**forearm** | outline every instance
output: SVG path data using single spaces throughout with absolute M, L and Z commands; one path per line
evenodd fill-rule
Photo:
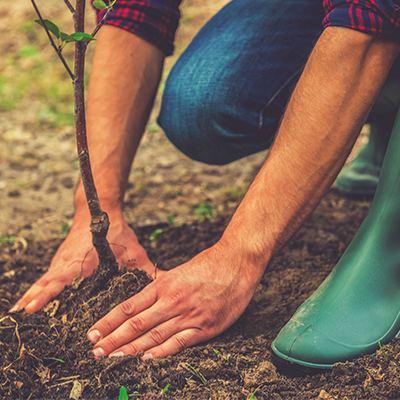
M 106 212 L 120 212 L 132 162 L 149 116 L 162 71 L 164 55 L 162 51 L 140 38 L 130 33 L 115 27 L 105 26 L 100 31 L 95 53 L 89 86 L 87 114 L 88 138 L 90 157 L 95 182 L 102 205 Z M 83 188 L 80 182 L 75 197 L 77 210 L 86 210 Z
M 237 249 L 248 262 L 249 273 L 260 278 L 271 257 L 282 247 L 310 213 L 330 187 L 348 155 L 398 52 L 398 46 L 393 43 L 379 40 L 365 34 L 343 28 L 327 28 L 318 41 L 310 57 L 289 103 L 275 142 L 270 154 L 231 221 L 220 241 L 220 245 Z

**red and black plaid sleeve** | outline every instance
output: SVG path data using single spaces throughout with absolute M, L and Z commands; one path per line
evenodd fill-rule
M 118 27 L 126 30 L 137 35 L 158 47 L 168 55 L 172 54 L 174 48 L 174 44 L 175 33 L 178 26 L 180 15 L 179 6 L 182 0 L 117 0 L 113 7 L 113 10 L 107 19 L 106 24 Z M 102 18 L 105 12 L 96 9 L 98 21 Z
M 324 28 L 331 26 L 339 26 L 354 29 L 363 32 L 368 33 L 380 38 L 398 42 L 400 42 L 400 7 L 391 0 L 324 0 L 323 3 L 325 11 L 325 17 L 323 22 Z

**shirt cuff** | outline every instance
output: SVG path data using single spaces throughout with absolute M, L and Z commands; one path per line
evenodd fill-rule
M 373 35 L 380 38 L 396 42 L 400 42 L 400 7 L 391 0 L 324 0 L 323 3 L 325 11 L 325 17 L 323 21 L 323 27 L 334 26 L 349 28 Z
M 167 55 L 173 54 L 175 34 L 179 23 L 180 15 L 179 6 L 182 0 L 117 0 L 105 24 L 124 29 L 144 39 L 162 50 Z M 96 9 L 97 17 L 99 22 L 105 14 L 106 10 L 101 11 Z

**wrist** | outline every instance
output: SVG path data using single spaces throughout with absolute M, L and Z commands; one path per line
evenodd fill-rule
M 221 239 L 213 246 L 215 251 L 223 258 L 224 263 L 237 267 L 243 280 L 246 280 L 250 285 L 254 286 L 254 291 L 262 277 L 270 259 L 270 251 L 258 249 L 253 240 L 250 236 L 244 238 L 240 232 L 232 232 L 228 227 L 225 231 Z
M 116 196 L 113 194 L 110 196 L 101 196 L 98 191 L 98 195 L 101 207 L 104 212 L 106 212 L 109 218 L 110 222 L 116 223 L 119 221 L 124 221 L 122 210 L 122 202 L 119 196 Z M 90 223 L 91 218 L 87 201 L 83 185 L 81 180 L 75 194 L 75 206 L 74 225 L 79 225 L 83 223 L 85 224 Z M 104 192 L 112 193 L 117 193 L 111 190 Z

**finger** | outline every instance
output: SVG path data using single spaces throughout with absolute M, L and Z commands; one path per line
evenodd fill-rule
M 151 348 L 156 347 L 160 345 L 166 341 L 172 336 L 182 330 L 184 321 L 180 322 L 178 318 L 172 318 L 174 319 L 169 319 L 166 323 L 162 323 L 149 330 L 145 333 L 136 339 L 129 343 L 114 350 L 110 355 L 110 357 L 119 356 L 130 354 L 135 355 L 141 350 L 145 351 Z
M 212 338 L 212 335 L 205 335 L 201 333 L 198 329 L 191 328 L 178 333 L 170 337 L 170 338 L 160 345 L 147 350 L 142 358 L 142 362 L 148 359 L 154 359 L 160 357 L 165 357 L 177 354 L 187 348 Z
M 104 338 L 126 321 L 134 317 L 138 314 L 152 306 L 157 301 L 157 290 L 153 287 L 154 283 L 152 283 L 145 288 L 138 294 L 132 297 L 120 304 L 112 310 L 104 317 L 90 328 L 87 334 L 87 338 L 93 343 L 99 342 L 100 338 Z M 137 329 L 140 329 L 140 325 L 145 326 L 145 323 L 137 319 Z M 119 346 L 114 346 L 114 349 Z
M 151 308 L 126 321 L 116 329 L 97 343 L 93 350 L 95 356 L 97 357 L 110 354 L 120 347 L 130 343 L 129 348 L 129 354 L 135 354 L 143 348 L 136 346 L 134 340 L 144 335 L 154 327 L 170 319 L 166 312 L 160 312 L 159 308 L 155 307 L 151 307 Z M 166 338 L 172 335 L 180 327 L 175 327 L 175 329 L 171 331 Z
M 60 279 L 53 281 L 45 275 L 32 285 L 28 290 L 16 304 L 11 308 L 10 312 L 15 312 L 19 310 L 25 309 L 26 312 L 30 313 L 38 311 L 53 297 L 60 293 L 64 287 L 66 283 L 65 281 Z
M 64 288 L 66 284 L 66 281 L 55 280 L 57 281 L 52 281 L 46 286 L 44 290 L 39 291 L 34 297 L 24 308 L 27 313 L 33 313 L 39 311 L 42 307 L 48 303 L 50 299 L 57 296 Z
M 44 276 L 43 276 L 27 290 L 20 300 L 18 300 L 16 304 L 14 306 L 10 311 L 11 312 L 15 312 L 24 308 L 37 296 L 37 294 L 45 290 L 45 287 L 49 284 L 50 280 L 49 280 Z

